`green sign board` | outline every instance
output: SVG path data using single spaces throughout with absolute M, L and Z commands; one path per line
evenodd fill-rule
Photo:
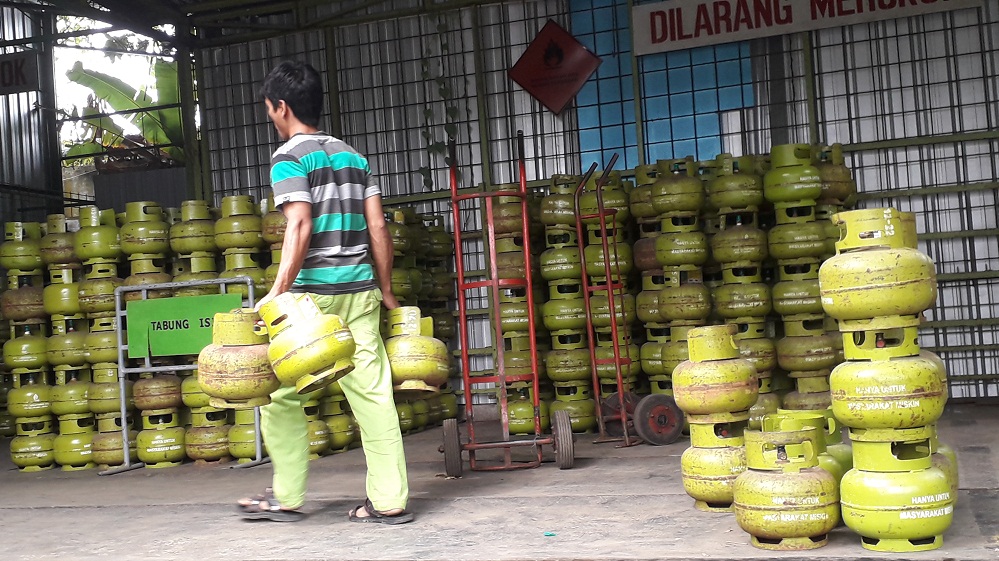
M 215 313 L 228 312 L 241 307 L 242 302 L 239 294 L 233 293 L 141 300 L 128 302 L 126 308 L 128 347 L 128 358 L 142 358 L 146 356 L 196 355 L 206 346 L 212 342 L 212 324 Z

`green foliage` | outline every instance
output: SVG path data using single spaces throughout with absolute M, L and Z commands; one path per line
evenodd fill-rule
M 175 108 L 159 108 L 163 105 L 179 103 L 179 93 L 177 63 L 159 60 L 153 65 L 156 83 L 157 100 L 153 100 L 144 89 L 137 89 L 119 78 L 97 71 L 85 68 L 78 61 L 66 75 L 70 80 L 90 89 L 93 93 L 90 103 L 83 109 L 83 116 L 100 114 L 102 105 L 118 112 L 131 111 L 123 116 L 140 130 L 142 138 L 138 145 L 155 146 L 174 144 L 161 149 L 173 160 L 183 163 L 184 155 L 180 147 L 183 143 L 183 128 L 179 110 Z M 84 120 L 92 130 L 92 136 L 81 148 L 71 147 L 68 155 L 79 153 L 92 154 L 93 142 L 102 146 L 106 149 L 120 145 L 124 137 L 123 130 L 107 117 Z

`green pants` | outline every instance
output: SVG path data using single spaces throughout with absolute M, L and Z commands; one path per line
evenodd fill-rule
M 339 381 L 360 429 L 367 467 L 366 492 L 376 510 L 383 511 L 406 507 L 408 499 L 407 473 L 401 433 L 393 395 L 391 372 L 380 330 L 381 293 L 378 289 L 361 293 L 333 296 L 310 294 L 323 312 L 340 316 L 348 326 L 355 340 L 356 348 L 353 358 L 355 369 Z M 271 404 L 261 407 L 261 430 L 273 468 L 273 490 L 276 498 L 287 508 L 299 508 L 304 502 L 307 483 L 309 458 L 306 417 L 303 406 L 305 397 L 297 394 L 294 387 L 282 387 L 271 394 Z

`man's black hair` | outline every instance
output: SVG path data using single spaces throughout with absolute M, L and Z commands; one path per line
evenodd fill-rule
M 317 70 L 307 63 L 295 61 L 284 61 L 270 71 L 261 87 L 261 94 L 263 98 L 268 99 L 275 108 L 282 99 L 302 123 L 317 128 L 322 110 L 323 92 L 320 76 Z

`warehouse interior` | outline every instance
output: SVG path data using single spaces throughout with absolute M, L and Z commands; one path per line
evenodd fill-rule
M 0 222 L 4 223 L 0 388 L 0 507 L 11 559 L 364 559 L 750 559 L 793 558 L 994 559 L 999 551 L 999 211 L 999 6 L 993 0 L 810 2 L 559 0 L 504 2 L 476 0 L 0 0 Z M 258 411 L 285 374 L 264 360 L 269 390 L 226 387 L 225 349 L 266 348 L 268 339 L 227 339 L 219 324 L 253 326 L 248 309 L 268 291 L 281 256 L 285 217 L 272 205 L 271 156 L 281 144 L 259 92 L 267 72 L 288 58 L 308 62 L 322 75 L 325 97 L 320 127 L 365 155 L 379 187 L 394 248 L 393 291 L 404 307 L 383 316 L 416 522 L 392 529 L 347 523 L 347 512 L 364 501 L 364 454 L 355 417 L 332 375 L 309 389 L 310 484 L 303 523 L 246 522 L 233 509 L 235 499 L 269 485 L 271 474 Z M 114 71 L 114 57 L 143 57 L 152 87 Z M 65 93 L 82 86 L 91 94 L 67 111 Z M 311 349 L 333 363 L 341 348 Z

